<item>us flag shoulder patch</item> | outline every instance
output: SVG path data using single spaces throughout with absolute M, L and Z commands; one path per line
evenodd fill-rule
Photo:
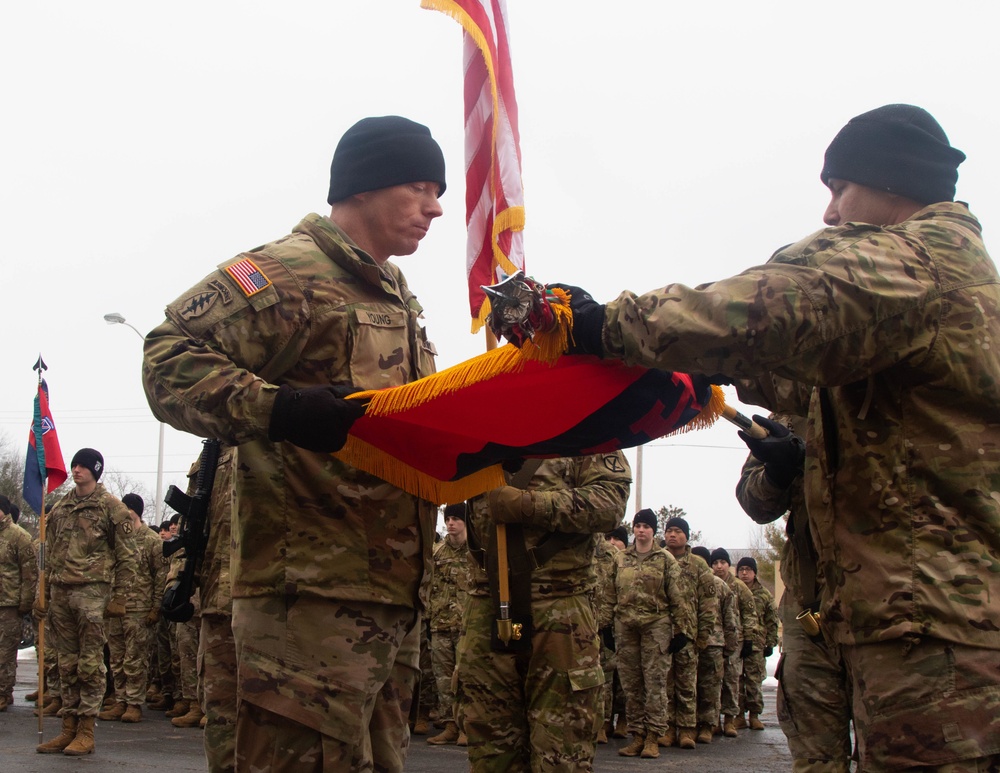
M 250 258 L 245 258 L 225 268 L 225 272 L 231 277 L 243 291 L 248 298 L 270 286 L 271 282 L 255 263 Z

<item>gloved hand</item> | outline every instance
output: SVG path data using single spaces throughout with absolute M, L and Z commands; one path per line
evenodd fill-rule
M 42 621 L 46 619 L 47 615 L 47 606 L 44 607 L 40 606 L 36 603 L 32 608 L 32 616 L 35 621 Z
M 678 652 L 686 646 L 691 640 L 683 633 L 677 633 L 672 638 L 668 646 L 667 652 L 672 655 Z
M 513 458 L 504 460 L 501 464 L 503 470 L 512 475 L 516 474 L 523 467 L 525 460 L 524 458 Z
M 491 517 L 497 523 L 522 523 L 533 514 L 533 504 L 530 492 L 511 486 L 505 486 L 491 490 L 488 494 L 488 499 Z
M 121 618 L 125 616 L 126 610 L 124 597 L 114 597 L 109 602 L 104 612 L 104 618 Z
M 552 284 L 548 287 L 557 287 L 567 292 L 570 296 L 570 306 L 573 313 L 573 326 L 568 354 L 591 354 L 603 358 L 604 352 L 602 335 L 605 316 L 605 306 L 596 302 L 589 293 L 579 287 L 562 284 Z
M 160 616 L 160 609 L 157 607 L 150 609 L 145 618 L 145 624 L 148 626 L 152 626 L 158 623 Z
M 805 457 L 805 443 L 799 436 L 792 434 L 788 428 L 781 424 L 765 417 L 754 415 L 753 420 L 768 431 L 769 435 L 762 439 L 753 438 L 742 430 L 737 434 L 746 444 L 755 458 L 764 463 L 765 476 L 776 487 L 787 488 L 803 470 Z
M 744 641 L 741 648 L 740 655 L 742 659 L 746 659 L 752 654 L 753 650 L 752 642 L 748 641 Z
M 764 652 L 765 657 L 770 657 L 773 653 L 773 647 L 769 647 L 764 648 L 763 654 Z
M 287 385 L 282 385 L 277 393 L 270 420 L 268 436 L 271 441 L 287 441 L 306 450 L 329 453 L 341 449 L 346 442 L 348 432 L 353 424 L 365 411 L 365 405 L 359 401 L 341 399 L 357 390 L 351 387 L 317 386 L 296 390 Z

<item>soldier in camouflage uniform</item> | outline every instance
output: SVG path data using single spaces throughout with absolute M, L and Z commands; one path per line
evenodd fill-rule
M 31 537 L 22 527 L 18 526 L 13 516 L 15 509 L 7 497 L 0 495 L 0 711 L 5 711 L 8 705 L 13 704 L 13 690 L 16 678 L 17 651 L 21 640 L 23 616 L 31 611 L 35 599 L 37 578 L 36 556 Z
M 763 730 L 764 726 L 759 717 L 763 710 L 763 699 L 762 684 L 767 675 L 766 670 L 766 658 L 770 656 L 778 642 L 779 619 L 772 595 L 757 579 L 757 564 L 753 557 L 745 556 L 737 562 L 737 575 L 747 586 L 753 594 L 757 621 L 756 636 L 751 654 L 743 656 L 743 672 L 741 677 L 740 698 L 740 710 L 736 724 L 737 729 L 742 729 L 744 712 L 750 712 L 746 726 L 753 730 Z
M 686 520 L 678 516 L 667 519 L 664 530 L 667 551 L 673 555 L 680 567 L 682 592 L 694 605 L 697 618 L 696 639 L 675 653 L 667 677 L 667 693 L 670 700 L 668 715 L 669 730 L 659 742 L 664 746 L 676 745 L 684 749 L 695 749 L 697 726 L 697 682 L 699 655 L 708 647 L 716 626 L 718 605 L 712 571 L 704 560 L 692 554 L 688 543 L 690 528 Z
M 162 541 L 144 523 L 141 518 L 145 502 L 136 494 L 127 494 L 121 499 L 131 517 L 136 555 L 136 568 L 135 581 L 125 594 L 125 616 L 108 620 L 106 629 L 114 687 L 114 704 L 97 715 L 104 721 L 140 722 L 142 718 L 141 706 L 147 687 L 150 650 L 155 627 L 160 615 L 160 606 L 166 573 L 162 557 Z
M 447 505 L 444 511 L 444 518 L 447 535 L 434 548 L 434 570 L 429 602 L 432 656 L 432 666 L 437 688 L 439 718 L 445 723 L 443 732 L 426 740 L 433 745 L 457 743 L 465 746 L 466 740 L 459 731 L 455 719 L 455 698 L 452 684 L 456 663 L 456 655 L 468 586 L 468 548 L 466 536 L 466 503 Z
M 125 616 L 127 593 L 134 583 L 136 574 L 136 552 L 132 521 L 125 506 L 98 482 L 104 468 L 103 456 L 94 449 L 85 448 L 76 453 L 71 462 L 71 474 L 75 487 L 53 507 L 46 520 L 46 598 L 36 610 L 48 610 L 46 618 L 53 632 L 62 690 L 62 731 L 59 736 L 36 747 L 39 753 L 63 753 L 69 756 L 80 756 L 94 751 L 94 723 L 105 695 L 106 683 L 104 619 Z
M 611 731 L 611 722 L 613 715 L 613 692 L 614 676 L 617 666 L 614 635 L 614 609 L 616 596 L 614 587 L 615 565 L 615 557 L 619 549 L 603 536 L 598 540 L 595 550 L 594 563 L 597 576 L 593 597 L 595 616 L 597 620 L 600 643 L 600 664 L 605 676 L 603 707 L 604 722 L 598 732 L 597 743 L 608 744 L 608 736 Z
M 734 594 L 724 580 L 712 574 L 716 590 L 716 618 L 712 633 L 705 648 L 699 653 L 697 675 L 697 743 L 711 743 L 714 728 L 718 725 L 721 709 L 721 697 L 725 659 L 738 650 L 738 621 Z M 709 565 L 711 554 L 707 548 L 700 546 L 691 549 L 691 554 L 700 557 Z
M 682 649 L 690 646 L 696 634 L 695 607 L 682 582 L 680 565 L 671 554 L 653 543 L 658 520 L 649 508 L 637 512 L 633 520 L 634 542 L 615 556 L 615 618 L 618 668 L 626 701 L 626 713 L 633 740 L 617 752 L 622 756 L 657 758 L 659 754 L 659 740 L 666 735 L 669 726 L 667 680 L 672 658 Z
M 738 714 L 743 721 L 741 727 L 746 727 L 745 721 L 740 714 L 740 686 L 743 668 L 743 659 L 751 655 L 757 635 L 756 605 L 751 591 L 743 582 L 732 573 L 730 556 L 724 548 L 716 548 L 710 555 L 712 569 L 714 574 L 725 582 L 733 595 L 737 627 L 737 649 L 725 658 L 723 680 L 721 695 L 721 711 L 723 716 L 722 731 L 726 737 L 737 737 L 736 720 Z
M 412 254 L 441 210 L 438 197 L 445 189 L 443 153 L 426 128 L 398 116 L 358 121 L 341 139 L 331 164 L 330 216 L 308 215 L 285 237 L 229 260 L 167 307 L 167 320 L 147 336 L 143 372 L 146 393 L 156 417 L 180 429 L 236 445 L 232 567 L 233 623 L 238 665 L 237 769 L 304 771 L 372 767 L 388 771 L 401 770 L 408 742 L 407 719 L 418 674 L 420 587 L 429 578 L 436 508 L 330 456 L 344 444 L 349 427 L 364 410 L 357 400 L 341 399 L 352 390 L 399 386 L 434 372 L 434 350 L 419 321 L 422 308 L 390 256 Z
M 800 435 L 805 432 L 806 418 L 793 414 L 773 414 L 768 418 L 755 415 L 754 420 L 770 432 L 768 436 L 760 441 L 740 433 L 752 451 L 744 464 L 736 492 L 741 506 L 757 523 L 770 523 L 787 512 L 789 516 L 780 566 L 785 589 L 778 605 L 782 628 L 782 653 L 776 672 L 778 680 L 777 707 L 779 720 L 793 758 L 793 770 L 797 773 L 845 773 L 850 770 L 852 752 L 850 695 L 846 668 L 837 645 L 825 642 L 819 634 L 808 635 L 797 617 L 803 610 L 818 612 L 818 600 L 822 594 L 822 580 L 816 569 L 816 554 L 812 543 L 802 490 L 802 475 L 805 451 Z M 773 382 L 791 397 L 800 390 L 796 384 L 777 379 Z
M 469 501 L 470 545 L 471 587 L 458 654 L 459 709 L 469 741 L 469 755 L 472 771 L 500 773 L 524 771 L 591 770 L 602 713 L 604 675 L 601 669 L 596 620 L 591 597 L 597 576 L 592 563 L 597 536 L 617 526 L 623 515 L 632 477 L 623 453 L 617 452 L 584 457 L 528 461 L 510 484 Z M 507 548 L 511 570 L 512 605 L 518 613 L 515 588 L 529 585 L 530 626 L 525 638 L 507 648 L 497 639 L 491 649 L 491 632 L 498 614 L 490 595 L 490 585 L 484 568 L 496 562 L 496 522 L 507 523 Z M 526 483 L 521 479 L 534 471 Z
M 674 284 L 643 296 L 625 293 L 604 308 L 574 288 L 574 350 L 653 367 L 757 380 L 772 372 L 813 387 L 809 405 L 804 487 L 810 527 L 826 584 L 820 612 L 825 635 L 840 645 L 852 680 L 853 710 L 863 770 L 913 766 L 1000 765 L 1000 673 L 997 669 L 1000 629 L 995 612 L 1000 542 L 1000 483 L 1000 363 L 993 343 L 1000 338 L 1000 279 L 983 243 L 980 224 L 964 203 L 954 201 L 958 165 L 965 160 L 930 113 L 910 105 L 887 105 L 851 119 L 827 149 L 821 178 L 832 192 L 823 230 L 778 251 L 767 264 L 695 289 Z
M 150 708 L 164 711 L 171 710 L 174 705 L 174 693 L 178 689 L 174 671 L 175 658 L 171 645 L 173 623 L 161 615 L 153 634 L 153 644 L 156 679 L 158 683 L 156 692 L 148 697 L 147 701 Z M 159 527 L 159 535 L 161 542 L 165 542 L 174 536 L 170 530 L 170 520 L 164 520 Z M 165 577 L 169 569 L 169 559 L 162 555 L 162 543 L 161 546 L 161 560 Z

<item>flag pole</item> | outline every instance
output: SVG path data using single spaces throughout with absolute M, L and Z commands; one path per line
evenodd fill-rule
M 45 528 L 46 524 L 45 503 L 45 495 L 47 487 L 47 467 L 42 469 L 41 506 L 39 516 L 39 573 L 37 606 L 45 612 L 47 608 L 45 600 L 45 545 L 46 539 Z M 38 727 L 37 731 L 39 744 L 43 742 L 44 717 L 43 710 L 46 702 L 45 681 L 45 616 L 38 619 L 38 694 L 39 698 L 37 703 Z M 41 390 L 43 370 L 45 366 L 40 355 L 34 368 L 38 375 L 37 390 Z

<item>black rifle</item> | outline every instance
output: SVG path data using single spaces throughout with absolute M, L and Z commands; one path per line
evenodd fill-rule
M 164 501 L 183 516 L 179 535 L 163 544 L 163 556 L 168 557 L 180 549 L 185 549 L 183 566 L 178 576 L 166 587 L 161 604 L 161 611 L 166 619 L 176 622 L 187 622 L 193 616 L 194 608 L 191 599 L 194 592 L 194 584 L 205 552 L 210 529 L 209 508 L 220 452 L 220 440 L 204 440 L 194 495 L 188 495 L 171 484 Z

